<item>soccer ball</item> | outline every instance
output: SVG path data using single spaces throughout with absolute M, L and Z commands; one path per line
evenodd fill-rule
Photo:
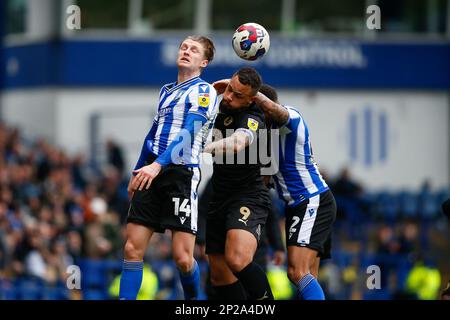
M 251 23 L 246 23 L 238 27 L 235 32 L 232 39 L 232 45 L 234 50 L 239 57 L 243 59 L 252 61 L 258 59 L 262 57 L 268 52 L 270 45 L 270 40 L 269 35 L 265 28 L 258 24 L 249 22 Z

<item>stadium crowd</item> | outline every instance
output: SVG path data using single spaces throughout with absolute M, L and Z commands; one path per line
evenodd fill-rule
M 114 279 L 120 272 L 124 238 L 124 224 L 128 208 L 127 187 L 128 179 L 120 147 L 112 142 L 108 143 L 108 163 L 100 168 L 88 162 L 83 154 L 69 156 L 63 149 L 56 147 L 44 139 L 26 140 L 18 129 L 9 127 L 0 122 L 0 299 L 108 299 L 117 296 Z M 450 277 L 449 261 L 443 257 L 442 252 L 449 252 L 448 223 L 439 212 L 439 203 L 448 197 L 448 190 L 431 192 L 427 184 L 415 198 L 408 193 L 391 194 L 387 193 L 369 194 L 351 178 L 348 170 L 343 170 L 337 179 L 331 179 L 339 210 L 333 238 L 333 259 L 323 264 L 319 277 L 330 299 L 372 299 L 407 298 L 436 299 Z M 180 299 L 180 288 L 171 256 L 170 236 L 164 233 L 151 239 L 155 242 L 145 257 L 149 277 L 153 275 L 152 286 L 142 298 L 163 299 Z M 270 284 L 285 283 L 283 288 L 274 289 L 275 297 L 289 299 L 293 291 L 288 289 L 289 283 L 278 279 L 285 277 L 285 270 L 268 266 Z M 365 267 L 374 264 L 379 265 L 383 272 L 381 286 L 388 289 L 367 291 L 365 287 L 367 276 Z M 80 265 L 82 272 L 82 290 L 68 290 L 66 284 L 69 274 L 66 269 L 71 265 Z M 201 265 L 203 285 L 207 276 L 207 263 L 200 244 L 196 249 L 195 256 Z M 423 287 L 424 282 L 429 284 L 428 288 Z M 268 256 L 274 252 L 268 249 Z M 98 274 L 92 272 L 96 267 Z

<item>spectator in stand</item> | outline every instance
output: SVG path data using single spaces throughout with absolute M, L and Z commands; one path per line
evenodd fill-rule
M 361 210 L 363 190 L 362 186 L 352 178 L 350 172 L 348 168 L 343 168 L 340 173 L 333 185 L 331 187 L 336 198 L 337 206 L 337 219 L 348 219 L 351 221 L 360 221 L 361 217 Z
M 120 174 L 121 178 L 123 174 L 125 167 L 125 162 L 122 149 L 119 145 L 119 144 L 112 140 L 113 139 L 108 139 L 106 143 L 107 151 L 107 160 L 108 164 L 112 166 L 118 170 Z

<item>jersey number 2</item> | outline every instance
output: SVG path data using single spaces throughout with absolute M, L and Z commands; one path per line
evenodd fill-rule
M 289 230 L 290 233 L 294 233 L 296 232 L 296 228 L 293 228 L 299 223 L 300 219 L 298 216 L 293 216 L 293 219 L 294 221 L 291 226 Z

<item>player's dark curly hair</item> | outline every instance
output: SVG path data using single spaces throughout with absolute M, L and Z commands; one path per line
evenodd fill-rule
M 251 93 L 255 94 L 260 90 L 262 83 L 262 79 L 258 72 L 253 68 L 249 67 L 244 67 L 240 69 L 239 69 L 233 76 L 237 75 L 239 78 L 239 82 L 243 84 L 244 85 L 248 85 L 253 89 Z
M 204 55 L 206 59 L 207 59 L 209 63 L 213 60 L 215 51 L 215 47 L 213 42 L 212 41 L 212 40 L 205 36 L 189 36 L 185 39 L 190 39 L 194 41 L 198 42 L 203 45 L 204 51 Z
M 267 97 L 274 102 L 278 103 L 278 95 L 275 89 L 271 86 L 263 83 L 259 91 Z
M 260 88 L 259 92 L 263 94 L 271 100 L 276 103 L 278 103 L 278 95 L 275 89 L 271 86 L 266 84 L 262 84 L 261 88 Z M 272 128 L 273 124 L 273 120 L 268 116 L 265 113 L 265 117 L 264 121 L 266 124 L 267 128 Z

